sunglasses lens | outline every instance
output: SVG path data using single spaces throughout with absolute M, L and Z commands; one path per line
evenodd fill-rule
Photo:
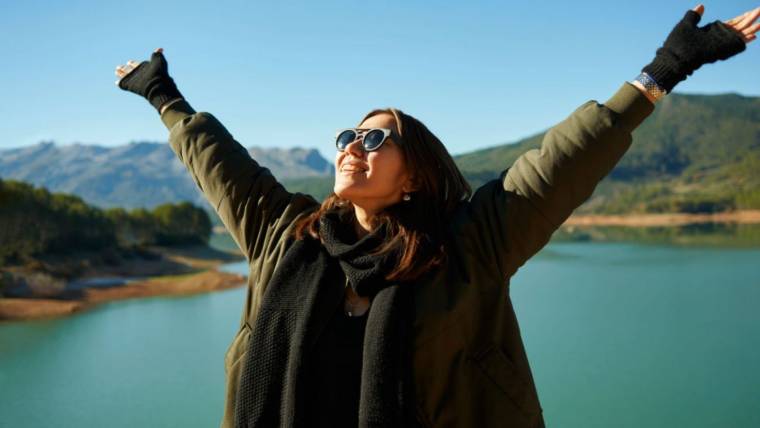
M 356 133 L 352 130 L 346 130 L 341 132 L 336 139 L 336 146 L 338 150 L 342 151 L 352 142 L 356 139 Z
M 365 150 L 369 151 L 376 150 L 382 143 L 384 139 L 384 133 L 379 130 L 372 130 L 367 133 L 364 137 L 364 146 Z

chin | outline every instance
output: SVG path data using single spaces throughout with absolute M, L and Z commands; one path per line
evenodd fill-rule
M 337 196 L 341 199 L 348 200 L 350 201 L 354 193 L 342 186 L 341 187 L 335 186 L 333 190 L 336 196 Z
M 340 186 L 336 183 L 334 186 L 333 191 L 335 195 L 342 199 L 347 199 L 349 195 L 347 195 L 351 192 L 347 192 L 345 186 Z
M 363 186 L 359 183 L 354 182 L 350 180 L 342 180 L 339 178 L 334 182 L 333 192 L 341 198 L 344 199 L 349 199 L 352 197 L 360 196 Z
M 372 199 L 372 197 L 368 195 L 356 186 L 352 186 L 335 186 L 333 191 L 340 199 L 348 201 L 354 204 L 358 201 Z

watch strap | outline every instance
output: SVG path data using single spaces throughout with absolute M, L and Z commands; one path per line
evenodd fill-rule
M 641 72 L 634 80 L 640 82 L 647 92 L 651 95 L 654 100 L 657 100 L 665 96 L 668 92 L 659 85 L 650 75 L 645 72 Z

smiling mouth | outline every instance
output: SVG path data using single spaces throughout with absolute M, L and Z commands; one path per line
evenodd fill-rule
M 341 173 L 346 173 L 351 174 L 358 173 L 362 173 L 368 171 L 365 169 L 349 167 L 344 167 L 342 168 L 341 169 Z

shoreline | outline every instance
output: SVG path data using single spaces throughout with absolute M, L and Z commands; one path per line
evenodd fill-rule
M 760 210 L 741 210 L 737 211 L 707 214 L 668 213 L 658 214 L 637 214 L 615 215 L 572 215 L 563 223 L 562 227 L 607 226 L 641 227 L 682 226 L 692 224 L 723 223 L 752 224 L 760 224 Z
M 244 259 L 239 254 L 227 253 L 207 247 L 154 248 L 161 256 L 161 260 L 147 263 L 142 275 L 132 270 L 130 276 L 145 276 L 119 285 L 103 287 L 87 287 L 73 291 L 65 289 L 57 295 L 34 295 L 19 297 L 0 297 L 0 322 L 7 322 L 57 318 L 72 315 L 95 307 L 102 303 L 121 300 L 138 298 L 183 296 L 235 288 L 245 285 L 245 276 L 216 270 L 220 265 Z M 94 267 L 81 276 L 66 282 L 68 284 L 78 281 L 111 275 L 122 275 L 126 268 L 134 268 L 130 263 L 126 266 L 105 267 Z
M 223 290 L 240 287 L 245 284 L 245 276 L 222 272 L 215 270 L 209 270 L 195 274 L 187 275 L 179 279 L 157 277 L 142 281 L 133 282 L 125 285 L 101 289 L 86 289 L 83 298 L 74 300 L 25 298 L 0 298 L 0 322 L 9 321 L 20 321 L 56 318 L 75 314 L 95 307 L 102 303 L 114 301 L 138 298 L 183 296 Z
M 239 287 L 245 285 L 245 276 L 216 270 L 220 265 L 245 259 L 238 253 L 219 250 L 206 246 L 187 246 L 183 247 L 154 247 L 150 249 L 154 254 L 155 259 L 122 260 L 120 264 L 87 266 L 86 270 L 69 281 L 48 273 L 55 270 L 58 274 L 87 259 L 86 255 L 63 260 L 51 259 L 39 264 L 47 268 L 30 269 L 14 268 L 5 270 L 20 272 L 24 275 L 33 276 L 47 270 L 46 289 L 41 291 L 32 286 L 28 295 L 9 297 L 0 297 L 0 323 L 7 322 L 55 318 L 72 315 L 92 308 L 102 303 L 120 300 L 138 298 L 184 296 Z M 709 214 L 664 213 L 658 214 L 594 215 L 572 215 L 561 227 L 571 233 L 577 228 L 610 227 L 636 228 L 677 227 L 694 224 L 760 224 L 760 210 L 742 210 L 738 211 Z M 108 286 L 73 286 L 79 281 L 105 279 L 124 279 L 126 283 Z

